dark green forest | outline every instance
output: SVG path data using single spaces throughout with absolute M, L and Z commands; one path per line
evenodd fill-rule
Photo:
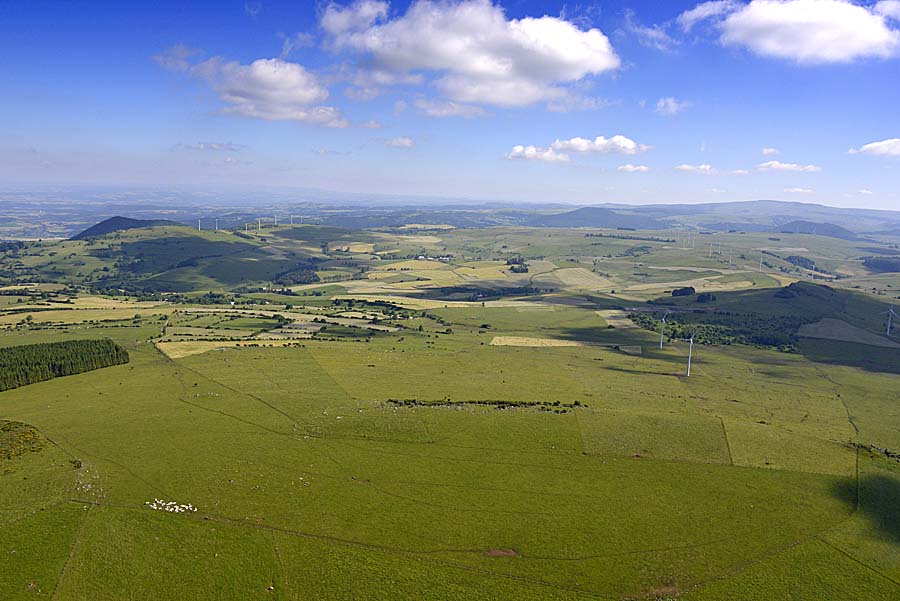
M 0 349 L 0 392 L 57 377 L 76 374 L 105 367 L 127 363 L 129 359 L 128 352 L 109 339 L 79 340 L 16 346 Z

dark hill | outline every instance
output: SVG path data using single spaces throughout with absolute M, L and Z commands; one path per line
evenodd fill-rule
M 847 240 L 859 240 L 860 238 L 857 234 L 843 227 L 829 223 L 818 223 L 807 221 L 798 220 L 785 223 L 778 228 L 778 232 L 783 233 L 809 234 L 837 238 Z
M 128 217 L 115 216 L 100 222 L 73 236 L 70 240 L 81 240 L 126 230 L 158 226 L 174 226 L 183 225 L 176 222 L 168 220 L 143 220 L 127 218 Z
M 559 227 L 563 228 L 576 227 L 623 228 L 644 229 L 665 229 L 668 224 L 648 216 L 624 213 L 601 207 L 586 207 L 564 213 L 549 215 L 539 215 L 530 220 L 527 225 L 538 227 Z

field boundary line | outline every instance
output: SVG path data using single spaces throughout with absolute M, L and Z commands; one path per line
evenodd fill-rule
M 723 416 L 718 416 L 722 427 L 723 435 L 725 442 L 729 460 L 731 466 L 735 466 L 728 436 Z
M 278 534 L 277 532 L 271 532 L 273 544 L 273 549 L 276 563 L 280 572 L 280 583 L 287 593 L 289 589 L 287 582 L 286 570 L 281 555 L 277 540 Z M 280 591 L 277 586 L 274 591 L 276 598 L 281 597 Z M 288 594 L 289 599 L 295 596 L 294 595 Z
M 779 547 L 752 560 L 745 562 L 734 569 L 721 575 L 698 582 L 686 588 L 685 591 L 698 590 L 714 582 L 728 580 L 739 575 L 748 569 L 808 542 L 816 540 L 824 542 L 823 535 L 842 526 L 855 516 L 859 510 L 859 449 L 857 449 L 856 485 L 857 493 L 857 500 L 852 511 L 840 520 L 817 532 Z
M 622 596 L 616 596 L 578 587 L 571 587 L 535 578 L 499 572 L 426 556 L 427 553 L 454 552 L 454 550 L 416 551 L 333 536 L 271 525 L 254 523 L 245 520 L 217 514 L 204 513 L 196 515 L 184 515 L 183 518 L 199 521 L 213 521 L 234 526 L 280 534 L 369 551 L 408 557 L 418 561 L 459 569 L 496 578 L 516 581 L 559 590 L 578 593 L 609 601 L 619 601 Z M 100 508 L 109 507 L 126 510 L 141 511 L 143 506 L 110 504 L 93 501 L 70 499 L 71 502 L 95 506 Z
M 900 587 L 900 583 L 889 576 L 881 572 L 873 567 L 858 559 L 846 551 L 838 547 L 823 537 L 819 537 L 818 540 L 837 552 L 843 555 L 854 562 L 898 587 Z
M 250 393 L 238 390 L 204 373 L 183 364 L 179 364 L 169 357 L 154 345 L 154 347 L 160 357 L 177 369 L 182 369 L 195 374 L 200 377 L 205 379 L 241 396 L 249 397 L 261 403 L 277 413 L 290 420 L 295 425 L 301 425 L 295 418 L 284 411 L 261 398 Z
M 0 529 L 11 527 L 43 511 L 54 509 L 59 506 L 70 501 L 66 498 L 63 498 L 51 504 L 39 508 L 25 514 L 11 521 L 3 523 L 0 523 Z
M 81 539 L 81 537 L 90 513 L 90 506 L 94 504 L 88 504 L 78 528 L 65 563 L 51 594 L 51 600 L 56 599 L 61 585 L 68 571 L 72 558 Z

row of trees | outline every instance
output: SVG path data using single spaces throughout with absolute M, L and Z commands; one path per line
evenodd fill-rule
M 109 338 L 95 340 L 77 340 L 16 346 L 0 348 L 0 391 L 7 390 L 61 376 L 71 375 L 114 365 L 123 364 L 129 361 L 128 353 Z

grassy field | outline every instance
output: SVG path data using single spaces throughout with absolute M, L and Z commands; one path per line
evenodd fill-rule
M 198 297 L 101 296 L 79 287 L 49 292 L 10 290 L 25 300 L 0 305 L 0 346 L 83 338 L 110 338 L 128 350 L 130 363 L 34 384 L 0 394 L 0 599 L 112 599 L 503 599 L 868 600 L 900 597 L 900 414 L 896 349 L 856 341 L 804 338 L 796 353 L 738 344 L 694 347 L 692 376 L 685 377 L 688 347 L 630 323 L 625 307 L 659 311 L 641 299 L 668 300 L 661 287 L 701 279 L 717 289 L 714 311 L 751 310 L 781 316 L 792 306 L 770 301 L 781 280 L 700 252 L 700 241 L 671 243 L 585 237 L 583 231 L 447 230 L 416 237 L 308 227 L 278 230 L 240 244 L 274 244 L 286 252 L 359 254 L 373 272 L 414 274 L 428 281 L 392 282 L 368 277 L 280 294 L 269 290 L 236 293 L 223 281 L 214 290 L 226 295 L 220 304 L 197 303 Z M 880 294 L 804 297 L 804 307 L 878 337 Z M 784 234 L 780 243 L 839 260 L 853 255 L 852 243 Z M 412 256 L 439 256 L 445 246 L 455 256 L 451 263 L 413 258 L 371 260 L 372 250 L 409 248 Z M 444 288 L 463 280 L 500 295 L 446 301 Z M 735 234 L 728 238 L 738 254 L 776 242 Z M 506 274 L 505 254 L 527 257 L 529 274 Z M 522 276 L 553 279 L 558 284 L 505 291 Z M 157 500 L 192 506 L 197 511 L 163 512 Z M 270 339 L 285 330 L 300 332 L 295 339 Z M 672 310 L 694 309 L 692 301 L 676 301 Z M 655 249 L 635 257 L 638 245 Z

